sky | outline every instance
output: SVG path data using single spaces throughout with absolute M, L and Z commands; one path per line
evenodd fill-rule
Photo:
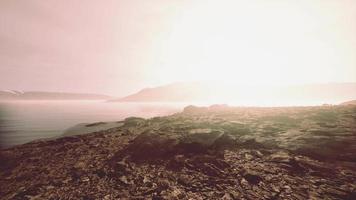
M 120 96 L 135 92 L 143 88 L 157 86 L 174 82 L 195 81 L 229 82 L 240 85 L 279 85 L 336 82 L 356 82 L 356 0 L 251 0 L 247 1 L 227 0 L 149 0 L 108 0 L 104 2 L 97 0 L 61 1 L 51 0 L 0 0 L 0 89 L 99 93 Z

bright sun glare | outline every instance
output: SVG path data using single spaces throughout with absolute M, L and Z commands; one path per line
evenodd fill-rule
M 335 19 L 327 13 L 336 11 L 321 8 L 316 5 L 295 2 L 271 1 L 198 1 L 189 5 L 184 11 L 177 16 L 167 37 L 157 39 L 157 45 L 154 51 L 158 61 L 154 64 L 157 68 L 158 79 L 162 82 L 170 82 L 171 80 L 182 81 L 209 80 L 242 85 L 273 85 L 300 84 L 316 82 L 329 82 L 337 72 L 337 66 L 348 66 L 349 72 L 338 76 L 349 78 L 354 71 L 355 59 L 349 52 L 352 47 L 341 39 L 346 31 L 342 29 L 348 24 L 338 24 L 336 28 L 337 18 L 341 13 L 334 13 Z

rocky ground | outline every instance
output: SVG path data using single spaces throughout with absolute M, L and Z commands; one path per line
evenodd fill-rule
M 226 199 L 350 199 L 356 199 L 356 106 L 291 107 L 287 108 L 234 108 L 223 106 L 214 106 L 202 108 L 189 106 L 183 112 L 171 116 L 148 119 L 130 118 L 118 123 L 118 127 L 85 135 L 70 136 L 47 141 L 37 141 L 7 149 L 0 150 L 0 199 Z

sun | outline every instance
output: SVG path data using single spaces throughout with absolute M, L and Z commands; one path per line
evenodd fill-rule
M 153 51 L 157 61 L 153 64 L 157 70 L 153 74 L 157 74 L 157 79 L 165 83 L 175 81 L 187 81 L 206 80 L 231 83 L 242 85 L 284 85 L 320 82 L 333 79 L 337 73 L 337 65 L 352 65 L 352 61 L 343 58 L 342 53 L 338 52 L 339 46 L 330 40 L 323 40 L 323 31 L 333 31 L 333 27 L 319 25 L 324 23 L 320 17 L 323 11 L 317 9 L 312 16 L 296 2 L 292 5 L 279 2 L 249 1 L 226 1 L 194 1 L 182 12 L 178 14 L 171 24 L 166 37 L 159 37 Z

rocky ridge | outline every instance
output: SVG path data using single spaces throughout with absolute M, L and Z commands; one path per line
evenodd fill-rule
M 356 106 L 297 107 L 281 108 L 234 108 L 222 105 L 207 107 L 187 106 L 183 112 L 171 116 L 148 119 L 129 118 L 121 122 L 119 127 L 84 135 L 70 136 L 48 141 L 38 141 L 6 149 L 0 151 L 0 199 L 356 199 L 356 162 L 354 154 L 356 150 Z

